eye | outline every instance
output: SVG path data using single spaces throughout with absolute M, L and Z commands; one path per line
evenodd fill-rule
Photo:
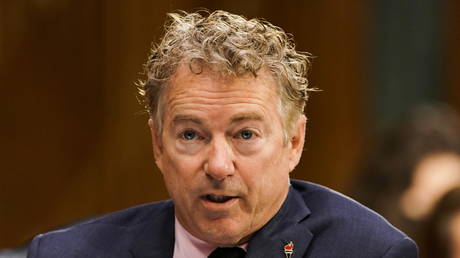
M 239 135 L 242 139 L 247 140 L 248 140 L 252 138 L 254 133 L 252 131 L 248 130 L 241 130 L 239 133 Z
M 182 132 L 182 135 L 181 135 L 183 139 L 189 141 L 193 140 L 197 138 L 197 133 L 195 131 L 191 130 L 184 130 L 186 131 Z

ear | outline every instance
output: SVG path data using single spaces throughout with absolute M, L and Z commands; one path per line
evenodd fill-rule
M 158 167 L 158 162 L 163 152 L 161 143 L 162 143 L 161 139 L 160 138 L 161 136 L 156 132 L 158 132 L 157 127 L 152 119 L 151 118 L 148 120 L 148 124 L 150 128 L 152 143 L 154 157 Z
M 301 114 L 295 123 L 294 127 L 292 129 L 291 135 L 289 141 L 290 154 L 289 167 L 289 171 L 292 172 L 299 162 L 302 155 L 305 139 L 306 123 L 307 119 L 306 119 L 305 115 Z

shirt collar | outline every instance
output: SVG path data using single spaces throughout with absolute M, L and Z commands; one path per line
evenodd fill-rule
M 174 254 L 173 258 L 206 258 L 212 251 L 218 247 L 218 246 L 213 245 L 195 237 L 186 230 L 181 224 L 175 216 L 175 235 Z M 247 243 L 237 246 L 246 250 L 247 248 Z

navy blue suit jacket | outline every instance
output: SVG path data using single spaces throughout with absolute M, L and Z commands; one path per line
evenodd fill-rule
M 320 258 L 329 257 L 371 258 L 376 257 L 418 257 L 416 244 L 404 234 L 392 226 L 379 215 L 350 199 L 336 192 L 321 186 L 306 182 L 292 180 L 288 196 L 278 213 L 260 230 L 250 240 L 246 257 L 252 258 L 273 257 L 286 258 L 283 247 L 292 240 L 294 247 L 293 258 L 308 257 Z M 29 249 L 28 258 L 106 257 L 133 257 L 137 258 L 158 257 L 172 257 L 174 248 L 174 205 L 170 200 L 136 207 L 110 214 L 92 221 L 69 228 L 40 235 L 33 240 Z

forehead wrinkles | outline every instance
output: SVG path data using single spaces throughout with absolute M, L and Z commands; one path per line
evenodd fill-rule
M 186 109 L 189 107 L 197 107 L 206 109 L 218 105 L 231 105 L 245 104 L 254 105 L 263 110 L 268 109 L 277 102 L 278 96 L 274 80 L 268 81 L 267 76 L 262 75 L 257 77 L 250 76 L 241 78 L 240 77 L 227 79 L 212 77 L 214 76 L 192 75 L 187 76 L 184 75 L 175 77 L 166 93 L 166 97 L 165 108 L 169 114 L 173 114 L 178 109 Z
M 233 92 L 227 93 L 210 93 L 200 90 L 196 90 L 192 93 L 177 95 L 169 100 L 167 104 L 167 111 L 169 114 L 167 120 L 174 119 L 174 116 L 178 114 L 195 114 L 203 118 L 207 117 L 212 120 L 217 119 L 216 122 L 223 115 L 222 111 L 226 110 L 238 112 L 254 112 L 258 113 L 263 117 L 268 117 L 269 115 L 270 109 L 274 109 L 268 104 L 273 102 L 268 99 L 263 97 L 259 94 L 250 93 L 251 96 L 241 96 L 241 94 L 234 94 Z M 224 113 L 230 115 L 232 113 Z
M 172 92 L 171 96 L 168 98 L 167 105 L 171 107 L 175 105 L 188 104 L 206 105 L 247 104 L 257 104 L 261 105 L 266 104 L 268 100 L 271 100 L 272 96 L 266 92 L 258 92 L 247 90 L 236 90 L 216 91 L 212 91 L 200 89 L 186 89 L 180 91 Z

